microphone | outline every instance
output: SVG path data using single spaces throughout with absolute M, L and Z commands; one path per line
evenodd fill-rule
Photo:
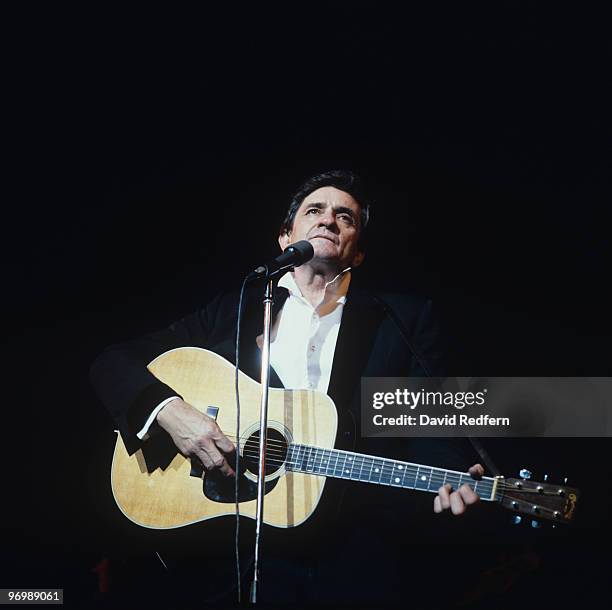
M 281 254 L 271 261 L 264 265 L 257 267 L 249 276 L 253 278 L 260 277 L 270 277 L 291 267 L 296 267 L 301 265 L 313 258 L 314 254 L 314 250 L 312 244 L 307 240 L 302 240 L 288 246 Z

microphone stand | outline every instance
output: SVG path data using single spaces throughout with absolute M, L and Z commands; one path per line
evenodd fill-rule
M 274 287 L 270 275 L 266 274 L 266 285 L 263 302 L 264 306 L 264 318 L 261 372 L 261 384 L 262 390 L 260 408 L 259 465 L 257 486 L 255 542 L 254 557 L 254 572 L 250 592 L 250 602 L 254 605 L 257 601 L 257 592 L 259 581 L 259 552 L 261 532 L 263 521 L 265 482 L 265 464 L 267 441 L 267 422 L 270 364 L 270 335 L 272 311 L 272 306 L 274 298 Z

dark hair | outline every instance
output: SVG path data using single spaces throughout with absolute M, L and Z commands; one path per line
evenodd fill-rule
M 363 248 L 364 240 L 364 233 L 369 220 L 370 212 L 370 204 L 362 179 L 356 174 L 348 170 L 331 170 L 311 177 L 302 183 L 292 198 L 280 228 L 280 235 L 290 232 L 293 226 L 297 212 L 303 201 L 309 194 L 322 187 L 331 186 L 350 194 L 359 204 L 361 208 L 361 216 L 359 244 Z

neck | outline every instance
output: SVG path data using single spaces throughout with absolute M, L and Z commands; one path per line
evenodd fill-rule
M 325 266 L 316 266 L 306 264 L 296 268 L 294 272 L 294 279 L 304 298 L 315 308 L 322 304 L 325 298 L 326 288 L 329 283 L 337 277 L 342 270 Z
M 441 486 L 449 483 L 455 489 L 467 484 L 485 500 L 496 500 L 497 480 L 487 476 L 475 481 L 470 474 L 452 470 L 340 450 L 326 449 L 305 445 L 291 444 L 287 456 L 288 470 L 315 474 L 333 478 L 339 478 L 395 487 L 425 491 L 436 493 Z

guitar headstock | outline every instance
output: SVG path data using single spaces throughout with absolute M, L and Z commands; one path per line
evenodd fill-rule
M 531 516 L 534 528 L 539 526 L 539 518 L 561 523 L 569 523 L 574 518 L 579 492 L 577 488 L 568 487 L 565 483 L 561 485 L 548 482 L 531 481 L 530 476 L 523 476 L 529 471 L 521 470 L 521 478 L 499 478 L 495 496 L 504 507 L 516 513 Z M 520 523 L 520 518 L 514 522 Z

